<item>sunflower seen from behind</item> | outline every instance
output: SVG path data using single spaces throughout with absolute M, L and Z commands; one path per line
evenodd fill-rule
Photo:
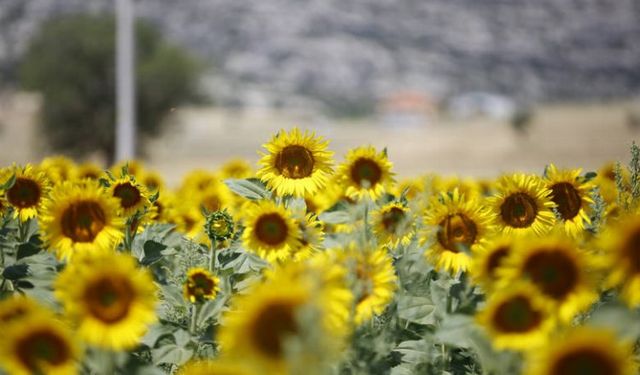
M 585 226 L 591 223 L 588 212 L 589 206 L 593 201 L 590 196 L 591 191 L 595 186 L 593 183 L 585 181 L 584 177 L 580 176 L 581 169 L 567 170 L 559 170 L 551 163 L 545 171 L 545 185 L 552 191 L 551 195 L 551 199 L 556 205 L 555 209 L 557 217 L 567 234 L 576 237 L 584 230 Z
M 554 339 L 540 351 L 532 352 L 528 354 L 524 375 L 628 375 L 637 374 L 638 367 L 633 358 L 633 347 L 631 342 L 619 340 L 613 332 L 601 328 L 579 327 L 573 329 Z
M 4 196 L 6 203 L 14 208 L 14 217 L 23 222 L 36 217 L 41 210 L 43 203 L 47 197 L 51 184 L 45 173 L 38 168 L 28 164 L 25 167 L 15 166 L 5 168 L 0 171 L 0 184 L 7 184 L 10 179 L 14 178 L 14 183 L 4 191 Z
M 300 245 L 300 240 L 301 234 L 298 226 L 293 219 L 290 211 L 270 201 L 261 201 L 256 203 L 248 203 L 245 208 L 245 213 L 244 222 L 245 228 L 242 237 L 244 246 L 251 251 L 270 262 L 283 261 L 290 258 L 292 253 L 296 252 Z
M 92 345 L 111 350 L 123 350 L 130 349 L 138 345 L 148 326 L 156 321 L 155 309 L 157 288 L 148 269 L 138 267 L 136 259 L 129 255 L 112 251 L 100 251 L 95 253 L 84 254 L 73 259 L 59 275 L 54 284 L 56 298 L 62 303 L 66 315 L 76 328 L 79 336 L 86 342 Z
M 378 199 L 386 191 L 390 188 L 394 181 L 392 171 L 391 173 L 392 164 L 388 159 L 386 151 L 377 152 L 375 148 L 371 146 L 354 148 L 348 152 L 343 163 L 339 168 L 338 173 L 342 184 L 345 188 L 345 195 L 352 199 L 360 199 L 364 197 L 369 197 L 373 200 Z
M 433 197 L 424 219 L 426 230 L 424 234 L 423 242 L 429 242 L 430 246 L 424 254 L 437 270 L 443 270 L 454 273 L 467 270 L 471 262 L 470 254 L 477 252 L 483 246 L 485 239 L 492 231 L 490 214 L 483 208 L 477 199 L 466 199 L 456 188 L 452 193 L 441 193 L 439 197 Z
M 119 204 L 117 199 L 108 194 L 96 180 L 84 180 L 74 182 L 66 181 L 57 185 L 51 190 L 49 198 L 43 203 L 43 210 L 40 220 L 40 227 L 44 238 L 59 259 L 69 259 L 78 253 L 95 251 L 101 249 L 113 249 L 123 237 L 124 221 L 118 217 Z
M 546 187 L 542 179 L 534 175 L 515 174 L 504 176 L 497 182 L 495 187 L 496 193 L 488 199 L 492 209 L 495 225 L 506 235 L 522 235 L 533 234 L 541 236 L 549 232 L 555 223 L 555 216 L 552 209 L 556 206 L 551 199 L 552 191 Z
M 268 143 L 263 146 L 267 152 L 263 153 L 259 163 L 261 167 L 257 172 L 257 177 L 267 184 L 267 187 L 279 196 L 290 196 L 301 197 L 310 196 L 321 190 L 327 183 L 333 172 L 333 152 L 327 151 L 328 142 L 312 133 L 301 132 L 297 127 L 288 132 L 282 130 L 275 135 Z

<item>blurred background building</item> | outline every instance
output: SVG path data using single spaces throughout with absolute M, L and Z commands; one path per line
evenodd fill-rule
M 368 143 L 387 148 L 399 174 L 409 175 L 432 171 L 489 177 L 513 169 L 541 170 L 547 162 L 594 169 L 607 160 L 626 159 L 628 146 L 637 137 L 640 118 L 640 3 L 636 0 L 507 1 L 503 0 L 262 0 L 136 0 L 135 4 L 138 21 L 138 109 L 144 152 L 139 155 L 174 181 L 191 167 L 213 168 L 232 156 L 257 160 L 256 151 L 276 129 L 297 125 L 330 137 L 338 159 L 350 147 Z M 73 44 L 75 35 L 89 35 L 98 18 L 109 20 L 114 12 L 112 0 L 0 0 L 0 163 L 35 161 L 55 151 L 106 163 L 113 155 L 108 148 L 113 134 L 101 130 L 113 122 L 112 100 L 113 85 L 105 84 L 112 75 L 109 46 L 115 39 L 106 23 L 103 42 L 92 36 Z M 74 108 L 82 101 L 66 94 L 64 84 L 77 78 L 81 82 L 93 82 L 81 98 L 92 98 L 78 121 L 62 116 L 56 108 L 47 107 L 47 97 Z M 41 35 L 51 22 L 66 23 L 70 35 L 57 42 Z M 63 72 L 46 71 L 42 79 L 34 59 L 49 67 L 56 65 L 43 56 L 62 62 Z M 33 53 L 36 41 L 58 52 L 50 54 Z M 88 141 L 98 133 L 105 142 Z M 88 22 L 77 21 L 81 14 L 90 17 Z

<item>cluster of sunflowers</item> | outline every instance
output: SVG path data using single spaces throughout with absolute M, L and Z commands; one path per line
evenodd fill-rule
M 8 374 L 310 374 L 552 374 L 635 375 L 640 333 L 640 172 L 640 149 L 633 145 L 630 167 L 607 165 L 594 174 L 548 166 L 541 175 L 515 173 L 491 181 L 430 176 L 396 182 L 386 151 L 364 146 L 350 151 L 336 168 L 326 140 L 294 128 L 275 135 L 266 145 L 256 171 L 245 161 L 231 161 L 215 172 L 192 171 L 177 189 L 168 189 L 159 175 L 132 161 L 104 171 L 92 164 L 78 165 L 63 157 L 47 158 L 38 165 L 9 166 L 0 171 L 0 368 Z

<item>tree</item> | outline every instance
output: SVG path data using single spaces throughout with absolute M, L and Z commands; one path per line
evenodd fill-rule
M 113 162 L 115 151 L 115 21 L 113 17 L 105 17 L 85 15 L 73 15 L 47 21 L 32 40 L 21 65 L 20 78 L 24 88 L 41 91 L 43 102 L 41 125 L 47 141 L 54 150 L 67 152 L 75 156 L 82 156 L 97 150 L 101 150 L 109 163 Z M 200 67 L 195 60 L 184 51 L 163 41 L 159 32 L 148 24 L 138 21 L 136 25 L 136 61 L 137 125 L 139 135 L 143 137 L 158 134 L 162 129 L 163 123 L 162 118 L 175 106 L 188 101 L 201 99 L 197 86 Z

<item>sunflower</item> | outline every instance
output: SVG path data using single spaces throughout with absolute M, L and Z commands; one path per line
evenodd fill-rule
M 594 263 L 588 253 L 577 248 L 574 242 L 558 235 L 554 235 L 547 238 L 533 238 L 519 241 L 512 252 L 512 256 L 506 259 L 505 266 L 498 271 L 502 278 L 501 283 L 507 285 L 518 280 L 528 280 L 546 297 L 553 303 L 561 322 L 569 323 L 577 313 L 586 310 L 598 297 L 593 278 Z
M 247 210 L 244 222 L 245 224 L 245 229 L 242 237 L 244 246 L 270 262 L 278 260 L 282 261 L 289 258 L 292 252 L 296 252 L 300 245 L 300 230 L 291 216 L 291 212 L 279 206 L 270 201 L 262 201 L 255 204 L 247 205 Z
M 142 212 L 151 205 L 148 191 L 146 187 L 136 182 L 135 178 L 129 175 L 128 175 L 114 181 L 112 181 L 108 189 L 110 195 L 118 199 L 121 217 L 129 217 L 138 212 Z
M 178 190 L 178 194 L 186 196 L 193 194 L 197 192 L 201 192 L 211 185 L 221 183 L 219 176 L 214 173 L 204 170 L 197 169 L 191 171 L 185 176 L 179 189 Z
M 156 299 L 156 288 L 149 270 L 137 267 L 137 260 L 130 255 L 111 251 L 100 251 L 95 253 L 83 254 L 72 261 L 59 275 L 54 284 L 56 297 L 62 304 L 71 321 L 75 323 L 79 335 L 87 343 L 107 349 L 120 350 L 134 348 L 146 332 L 148 326 L 156 321 L 155 309 Z
M 150 219 L 156 222 L 162 223 L 166 223 L 170 222 L 172 217 L 172 213 L 174 209 L 176 199 L 172 191 L 162 188 L 158 192 L 158 197 L 152 204 L 155 209 L 150 211 Z
M 353 295 L 347 284 L 348 271 L 338 252 L 331 250 L 318 253 L 303 262 L 290 262 L 283 265 L 278 265 L 272 269 L 266 269 L 265 274 L 267 282 L 274 282 L 306 285 L 312 292 L 313 302 L 322 307 L 323 313 L 321 317 L 322 326 L 335 340 L 332 345 L 340 345 L 350 332 L 351 313 L 353 305 Z
M 507 258 L 513 253 L 513 249 L 515 245 L 515 239 L 510 236 L 498 236 L 488 239 L 484 247 L 479 248 L 479 250 L 472 254 L 472 262 L 469 270 L 473 281 L 485 289 L 485 291 L 493 291 L 499 278 L 498 269 L 504 265 Z
M 360 325 L 370 320 L 375 315 L 380 315 L 391 301 L 397 286 L 397 279 L 391 258 L 383 247 L 370 251 L 366 251 L 351 243 L 341 253 L 341 261 L 345 264 L 353 279 L 352 289 L 354 293 L 356 301 L 354 320 L 355 325 Z
M 373 231 L 378 240 L 378 244 L 394 248 L 401 244 L 406 246 L 410 243 L 413 236 L 413 218 L 408 207 L 406 205 L 396 202 L 391 202 L 386 204 L 372 214 Z
M 50 183 L 45 174 L 40 170 L 28 164 L 24 167 L 19 167 L 15 165 L 11 167 L 5 168 L 0 172 L 0 184 L 6 184 L 11 177 L 15 176 L 15 181 L 12 186 L 4 191 L 5 198 L 7 203 L 14 208 L 14 218 L 18 218 L 23 222 L 28 220 L 37 216 L 42 204 L 46 198 L 50 187 Z
M 137 178 L 137 177 L 141 176 L 144 172 L 144 167 L 142 162 L 138 160 L 123 160 L 111 166 L 110 170 L 111 170 L 112 174 L 117 176 L 125 174 L 133 176 Z M 123 173 L 125 168 L 127 173 Z
M 202 212 L 195 202 L 188 198 L 181 201 L 175 201 L 175 205 L 173 206 L 168 219 L 169 222 L 176 225 L 176 229 L 187 237 L 195 241 L 205 240 L 206 235 L 204 232 L 204 227 L 206 220 Z
M 75 168 L 74 176 L 78 179 L 88 179 L 97 180 L 104 175 L 104 171 L 97 165 L 93 163 L 83 163 Z
M 0 365 L 9 373 L 15 375 L 43 374 L 62 375 L 77 374 L 76 361 L 79 355 L 79 349 L 69 329 L 51 316 L 33 315 L 25 318 L 19 324 L 13 325 L 3 330 L 3 339 L 0 343 Z
M 176 375 L 255 375 L 251 368 L 244 364 L 235 360 L 218 358 L 214 360 L 198 360 L 189 362 L 181 367 L 178 371 Z
M 486 237 L 492 230 L 490 214 L 482 207 L 477 199 L 467 199 L 456 189 L 450 193 L 442 193 L 438 199 L 433 198 L 429 209 L 424 220 L 427 230 L 426 236 L 432 239 L 431 245 L 425 254 L 437 270 L 444 270 L 455 273 L 468 270 L 471 260 L 469 253 L 476 253 L 483 245 Z
M 544 350 L 537 352 L 532 352 L 528 355 L 525 375 L 631 375 L 637 373 L 637 367 L 633 359 L 633 348 L 631 343 L 618 340 L 614 334 L 608 330 L 584 327 L 574 329 L 558 339 L 552 341 Z
M 332 152 L 326 150 L 329 143 L 320 137 L 316 137 L 315 133 L 302 132 L 297 128 L 293 128 L 289 133 L 282 130 L 273 137 L 270 142 L 264 145 L 268 153 L 263 153 L 259 163 L 261 167 L 255 175 L 266 183 L 268 188 L 273 191 L 279 196 L 287 195 L 301 197 L 312 195 L 324 187 L 333 171 L 332 166 Z
M 561 222 L 567 234 L 576 237 L 583 231 L 586 225 L 590 224 L 590 219 L 588 213 L 589 205 L 594 202 L 589 195 L 591 191 L 595 186 L 593 183 L 587 182 L 580 176 L 581 170 L 558 170 L 552 163 L 547 167 L 545 182 L 547 187 L 552 191 L 551 200 L 555 203 L 557 219 Z
M 295 358 L 290 353 L 293 342 L 302 346 L 309 329 L 318 329 L 325 335 L 323 325 L 303 325 L 302 322 L 306 314 L 323 316 L 323 306 L 314 299 L 314 289 L 307 278 L 295 279 L 295 283 L 287 273 L 279 273 L 274 277 L 269 278 L 264 282 L 254 284 L 246 295 L 236 295 L 232 300 L 232 309 L 223 316 L 222 325 L 218 332 L 218 339 L 223 355 L 232 355 L 242 359 L 243 363 L 253 363 L 260 369 L 257 373 L 280 374 L 289 373 L 288 369 Z M 296 355 L 300 357 L 302 348 L 297 347 Z
M 211 300 L 215 298 L 220 288 L 219 286 L 220 282 L 219 278 L 210 273 L 208 270 L 199 267 L 190 269 L 187 273 L 187 278 L 183 285 L 183 294 L 186 300 L 194 304 L 204 302 L 204 300 Z
M 292 251 L 292 257 L 294 261 L 298 261 L 306 259 L 323 249 L 324 237 L 324 224 L 320 221 L 318 219 L 317 215 L 310 213 L 305 215 L 301 213 L 295 216 L 295 221 L 300 231 L 300 237 L 298 238 L 300 245 Z
M 393 184 L 393 173 L 391 172 L 392 164 L 388 159 L 385 151 L 378 153 L 374 147 L 369 146 L 356 148 L 349 151 L 346 156 L 346 160 L 340 167 L 338 171 L 342 183 L 346 189 L 345 194 L 352 199 L 359 199 L 368 196 L 375 200 L 381 196 Z
M 0 329 L 4 330 L 9 325 L 35 314 L 47 311 L 30 298 L 21 296 L 13 296 L 0 301 Z
M 51 190 L 49 198 L 44 202 L 40 225 L 44 238 L 55 251 L 59 259 L 68 259 L 78 252 L 90 252 L 99 249 L 113 249 L 122 238 L 124 224 L 123 220 L 117 217 L 119 205 L 117 200 L 104 191 L 97 181 L 91 180 L 84 180 L 76 182 L 65 181 L 57 185 Z
M 547 301 L 531 284 L 517 283 L 498 291 L 490 297 L 484 309 L 478 312 L 476 316 L 477 321 L 491 337 L 493 345 L 496 349 L 528 350 L 538 348 L 545 344 L 549 333 L 555 328 L 555 321 L 551 314 L 551 306 Z
M 630 306 L 635 307 L 640 306 L 640 214 L 629 214 L 616 221 L 610 223 L 603 233 L 600 240 L 601 246 L 605 251 L 604 258 L 604 264 L 608 271 L 605 287 L 620 287 L 621 296 Z
M 534 175 L 515 174 L 510 176 L 505 176 L 497 182 L 495 195 L 489 198 L 494 215 L 496 225 L 507 235 L 522 235 L 532 233 L 541 236 L 548 232 L 553 226 L 555 222 L 555 216 L 552 209 L 556 206 L 551 199 L 552 191 L 546 187 L 541 179 Z
M 243 159 L 235 159 L 227 161 L 221 168 L 220 172 L 222 180 L 230 178 L 239 179 L 244 179 L 252 177 L 254 174 L 253 168 L 250 163 Z
M 141 177 L 139 179 L 140 183 L 146 187 L 150 192 L 155 192 L 165 188 L 165 183 L 163 177 L 157 172 L 148 170 L 143 172 Z
M 214 183 L 209 185 L 205 188 L 194 193 L 194 199 L 198 202 L 198 206 L 203 208 L 209 212 L 218 211 L 227 208 L 231 208 L 233 201 L 233 195 L 227 186 L 221 183 Z
M 46 175 L 49 181 L 51 181 L 54 185 L 62 182 L 71 180 L 75 178 L 75 163 L 70 159 L 63 156 L 51 156 L 53 157 L 48 157 L 42 160 L 39 167 Z

